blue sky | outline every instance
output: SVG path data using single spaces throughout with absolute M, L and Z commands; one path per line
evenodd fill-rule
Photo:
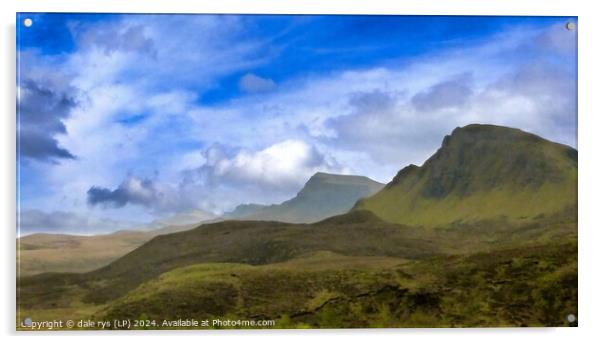
M 443 136 L 458 126 L 474 123 L 489 123 L 512 126 L 576 147 L 576 31 L 565 30 L 565 24 L 577 18 L 541 17 L 365 16 L 304 16 L 33 14 L 18 14 L 17 23 L 28 17 L 34 21 L 29 29 L 18 24 L 20 213 L 22 233 L 41 231 L 91 234 L 127 228 L 157 226 L 193 218 L 199 220 L 228 211 L 240 203 L 277 203 L 294 196 L 306 180 L 317 171 L 364 175 L 386 183 L 407 163 L 421 164 L 440 144 Z

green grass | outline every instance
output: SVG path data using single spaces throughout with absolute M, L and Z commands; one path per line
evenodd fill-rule
M 103 268 L 83 276 L 90 291 L 86 299 L 91 302 L 103 303 L 123 295 L 142 283 L 172 269 L 197 263 L 207 263 L 216 262 L 258 265 L 282 262 L 316 251 L 329 251 L 346 255 L 371 256 L 389 256 L 403 258 L 426 257 L 436 252 L 435 244 L 420 237 L 419 230 L 384 222 L 367 212 L 362 212 L 336 217 L 312 225 L 251 221 L 229 221 L 201 226 L 194 230 L 156 237 L 136 250 Z
M 48 319 L 93 318 L 97 320 L 119 318 L 169 320 L 184 318 L 276 319 L 278 328 L 400 327 L 533 326 L 568 326 L 565 320 L 566 314 L 577 314 L 577 245 L 575 224 L 549 217 L 549 224 L 519 228 L 442 229 L 432 230 L 435 236 L 456 235 L 465 239 L 457 242 L 448 236 L 451 246 L 462 246 L 454 254 L 441 252 L 413 259 L 387 256 L 351 256 L 324 250 L 308 252 L 284 261 L 257 265 L 242 263 L 190 263 L 149 277 L 120 295 L 99 303 L 88 296 L 123 280 L 121 276 L 103 279 L 90 279 L 84 274 L 48 274 L 26 278 L 20 282 L 18 303 L 20 312 L 39 320 Z M 336 218 L 328 221 L 330 225 L 345 220 Z M 486 238 L 491 238 L 493 245 L 485 245 Z M 467 239 L 472 232 L 473 241 Z
M 565 319 L 567 314 L 577 314 L 577 280 L 576 241 L 562 244 L 551 244 L 468 255 L 438 256 L 421 260 L 408 260 L 386 257 L 349 257 L 327 252 L 321 252 L 285 262 L 256 266 L 245 264 L 215 263 L 196 264 L 172 270 L 142 284 L 125 295 L 101 307 L 88 304 L 73 309 L 94 310 L 94 319 L 131 319 L 172 320 L 180 318 L 210 319 L 219 318 L 242 319 L 276 319 L 276 328 L 416 327 L 476 327 L 535 326 L 569 326 Z M 57 316 L 52 312 L 31 304 L 26 312 L 37 319 Z M 69 308 L 61 308 L 57 312 L 63 312 Z
M 475 193 L 468 196 L 449 195 L 444 201 L 419 197 L 412 198 L 405 190 L 383 193 L 363 202 L 357 209 L 364 209 L 372 211 L 387 221 L 409 225 L 420 225 L 428 227 L 444 226 L 457 222 L 472 223 L 490 219 L 505 219 L 517 222 L 522 222 L 533 219 L 541 214 L 562 211 L 571 204 L 569 200 L 576 204 L 576 184 L 571 182 L 561 185 L 543 185 L 535 194 L 532 190 L 517 188 L 502 188 L 483 193 Z M 418 183 L 414 186 L 419 189 L 423 184 Z

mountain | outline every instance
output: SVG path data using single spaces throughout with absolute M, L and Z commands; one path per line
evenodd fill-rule
M 157 219 L 150 223 L 150 228 L 167 228 L 168 232 L 170 227 L 175 226 L 195 225 L 201 223 L 209 221 L 215 218 L 217 216 L 215 214 L 198 209 L 177 213 L 169 217 L 165 218 Z
M 241 204 L 237 206 L 234 210 L 225 214 L 221 219 L 242 219 L 252 215 L 257 212 L 270 206 L 264 205 L 252 203 L 247 204 Z
M 342 214 L 350 210 L 356 202 L 362 198 L 370 196 L 381 190 L 384 184 L 375 181 L 363 176 L 329 174 L 318 172 L 312 176 L 294 198 L 277 205 L 263 206 L 255 204 L 247 204 L 239 206 L 231 213 L 227 214 L 226 218 L 233 219 L 276 221 L 292 223 L 310 223 L 322 220 L 329 217 Z
M 373 196 L 359 201 L 353 209 L 368 210 L 385 220 L 391 222 L 430 227 L 444 226 L 492 221 L 511 223 L 525 222 L 562 212 L 570 211 L 576 222 L 577 188 L 577 151 L 570 147 L 549 141 L 535 135 L 516 129 L 498 126 L 473 124 L 455 130 L 444 138 L 441 148 L 421 166 L 410 165 L 402 169 L 385 188 Z

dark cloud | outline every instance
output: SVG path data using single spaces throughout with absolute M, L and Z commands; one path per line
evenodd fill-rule
M 97 186 L 90 187 L 87 192 L 87 203 L 91 206 L 101 206 L 107 208 L 121 208 L 127 205 L 138 205 L 146 208 L 150 210 L 154 213 L 163 215 L 180 213 L 197 209 L 198 195 L 193 195 L 187 192 L 182 184 L 179 188 L 160 182 L 155 179 L 147 178 L 140 178 L 133 176 L 129 176 L 117 187 L 113 189 Z
M 359 92 L 351 95 L 349 99 L 349 105 L 353 107 L 355 112 L 364 113 L 373 113 L 385 111 L 389 111 L 394 108 L 397 102 L 398 94 L 377 90 L 369 92 Z
M 70 112 L 77 104 L 74 95 L 75 91 L 67 86 L 51 81 L 36 81 L 32 79 L 28 79 L 21 82 L 20 86 L 18 142 L 20 156 L 47 162 L 54 162 L 59 159 L 75 159 L 74 155 L 60 145 L 54 136 L 58 134 L 66 134 L 66 129 L 62 120 L 68 117 Z
M 90 216 L 89 214 L 85 215 L 80 215 L 72 212 L 62 211 L 46 212 L 39 210 L 32 209 L 21 211 L 19 215 L 19 235 L 25 235 L 35 233 L 60 233 L 83 234 L 112 232 L 126 228 L 133 225 L 105 218 L 99 219 Z
M 22 156 L 45 161 L 55 162 L 55 159 L 74 159 L 75 157 L 67 150 L 60 147 L 56 139 L 48 135 L 48 133 L 41 130 L 34 130 L 22 129 L 20 132 L 20 140 L 19 151 Z
M 158 189 L 153 181 L 149 179 L 139 179 L 135 177 L 130 177 L 113 190 L 104 187 L 92 186 L 87 192 L 87 200 L 89 205 L 102 205 L 116 208 L 120 208 L 128 204 L 136 204 L 146 206 L 151 206 L 161 201 L 164 196 Z
M 423 91 L 418 93 L 412 97 L 411 102 L 418 111 L 435 111 L 446 108 L 457 108 L 465 105 L 469 100 L 473 93 L 470 83 L 472 78 L 470 74 L 462 74 L 447 81 L 445 81 L 438 83 Z

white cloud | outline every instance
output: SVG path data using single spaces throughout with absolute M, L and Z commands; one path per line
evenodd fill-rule
M 291 185 L 296 187 L 308 180 L 310 176 L 319 171 L 327 171 L 340 170 L 333 162 L 329 162 L 326 157 L 319 152 L 313 147 L 302 141 L 296 140 L 287 140 L 270 146 L 262 150 L 254 152 L 243 150 L 230 158 L 223 157 L 213 158 L 209 153 L 208 164 L 213 170 L 213 175 L 218 178 L 222 178 L 243 183 L 253 183 L 268 184 L 274 187 L 287 188 Z
M 189 199 L 194 199 L 199 208 L 215 213 L 222 213 L 230 210 L 242 203 L 259 203 L 266 204 L 279 203 L 294 196 L 311 176 L 317 172 L 348 173 L 333 157 L 320 151 L 315 147 L 301 140 L 295 140 L 291 139 L 275 143 L 266 147 L 255 150 L 215 145 L 203 152 L 204 162 L 195 168 L 185 170 L 182 175 L 182 180 L 178 188 L 180 196 Z

